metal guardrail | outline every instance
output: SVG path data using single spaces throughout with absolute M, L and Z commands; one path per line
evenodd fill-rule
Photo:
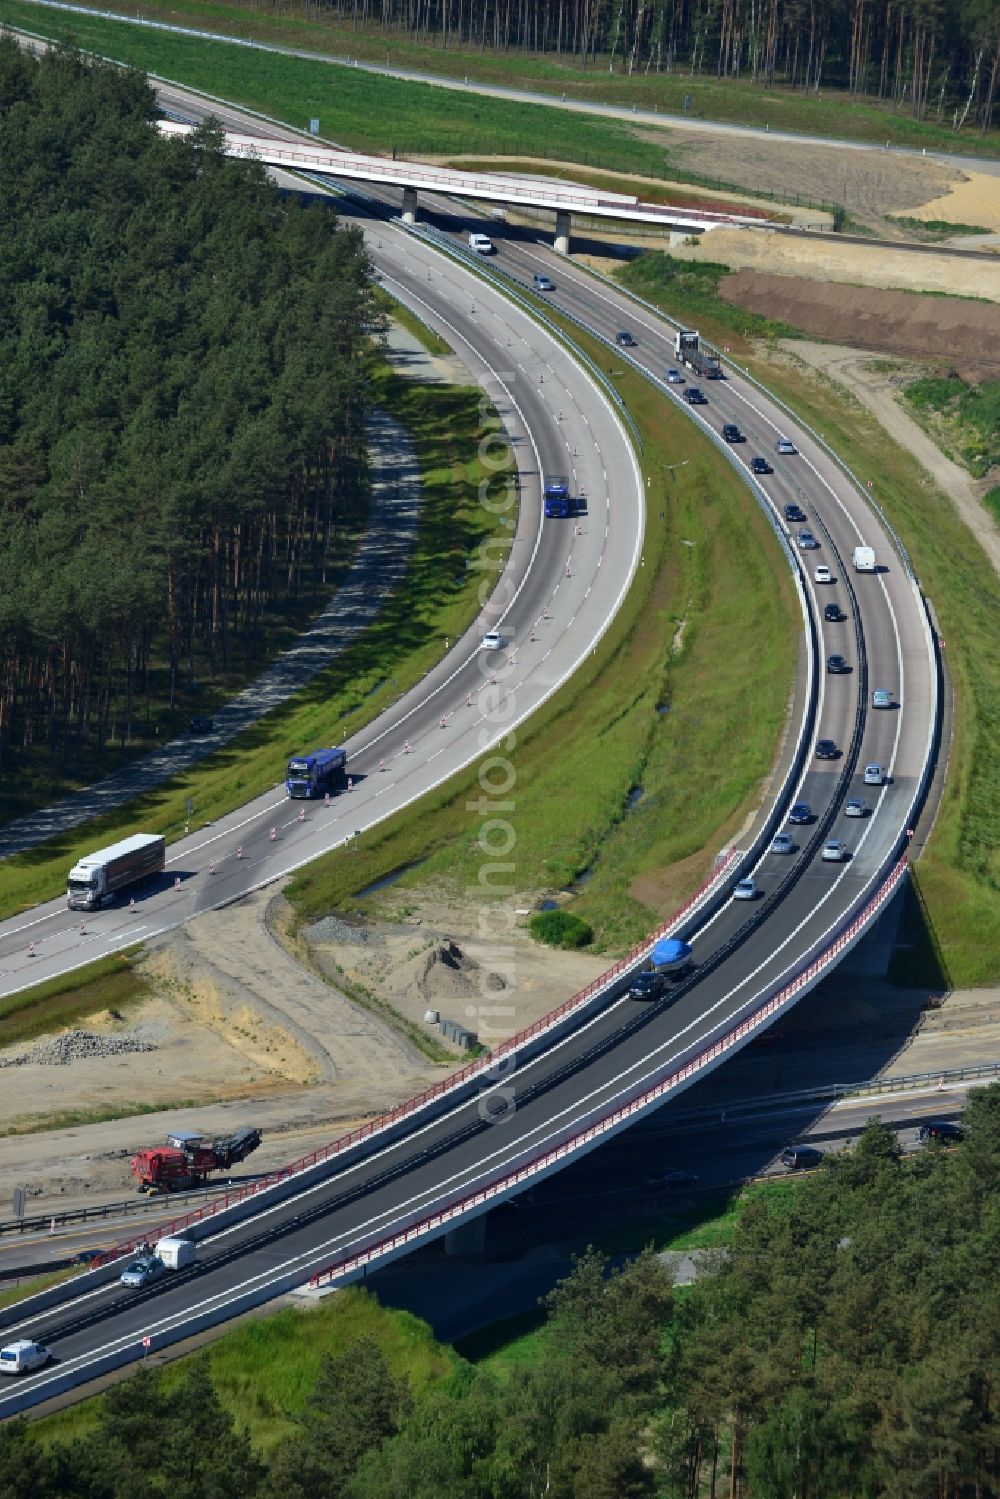
M 417 1241 L 446 1231 L 449 1224 L 486 1210 L 494 1203 L 514 1194 L 529 1181 L 549 1172 L 569 1156 L 587 1150 L 660 1103 L 670 1091 L 693 1080 L 699 1073 L 711 1070 L 728 1052 L 739 1047 L 750 1033 L 766 1025 L 775 1014 L 793 1003 L 800 992 L 813 986 L 826 968 L 832 966 L 893 895 L 906 870 L 906 857 L 898 862 L 873 897 L 817 959 L 745 1019 L 684 1065 L 582 1130 L 473 1193 L 464 1195 L 441 1209 L 351 1255 L 346 1256 L 310 1277 L 309 1286 L 316 1288 L 363 1272 L 370 1264 L 408 1250 Z
M 0 1220 L 0 1236 L 55 1230 L 76 1223 L 83 1223 L 95 1220 L 142 1215 L 158 1210 L 162 1213 L 166 1209 L 203 1200 L 206 1193 L 172 1195 L 168 1198 L 162 1195 L 135 1197 L 102 1204 L 92 1204 L 78 1209 L 52 1210 L 19 1219 Z
M 440 253 L 444 253 L 491 285 L 564 345 L 569 347 L 573 355 L 599 385 L 628 429 L 639 452 L 643 452 L 643 442 L 637 426 L 622 397 L 593 359 L 582 350 L 554 320 L 547 316 L 543 310 L 511 288 L 525 285 L 515 278 L 486 264 L 483 258 L 469 253 L 442 232 L 419 224 L 405 224 L 409 233 L 428 242 Z M 600 337 L 582 320 L 560 309 L 560 313 L 590 336 Z
M 724 1106 L 728 1122 L 749 1117 L 756 1113 L 768 1113 L 779 1107 L 882 1094 L 935 1090 L 960 1082 L 1000 1077 L 1000 1060 L 940 1069 L 913 1074 L 881 1075 L 869 1079 L 825 1084 L 810 1088 L 767 1094 L 766 1098 L 727 1099 Z M 719 1105 L 683 1111 L 672 1111 L 670 1117 L 671 1128 L 686 1123 L 696 1124 L 709 1119 L 718 1119 Z

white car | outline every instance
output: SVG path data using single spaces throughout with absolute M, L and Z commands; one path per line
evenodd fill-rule
M 666 382 L 672 384 L 681 384 L 685 383 L 685 378 L 681 372 L 675 368 L 667 368 L 665 376 Z
M 494 629 L 486 633 L 483 637 L 481 643 L 481 649 L 489 651 L 494 651 L 502 649 L 505 644 L 505 640 L 500 631 Z
M 814 571 L 814 579 L 817 584 L 829 584 L 833 582 L 833 576 L 830 567 L 826 565 L 818 565 Z
M 759 888 L 752 877 L 748 877 L 737 882 L 733 890 L 733 900 L 755 900 L 759 893 Z
M 841 839 L 829 839 L 824 845 L 821 856 L 823 861 L 834 862 L 843 862 L 848 856 L 847 844 Z
M 845 804 L 844 811 L 845 817 L 856 818 L 862 818 L 866 816 L 867 810 L 864 800 L 860 798 L 851 798 Z
M 52 1360 L 52 1352 L 43 1346 L 27 1340 L 18 1340 L 0 1349 L 0 1373 L 15 1375 L 29 1372 L 46 1366 Z
M 892 705 L 892 695 L 889 689 L 875 688 L 872 694 L 872 705 L 874 709 L 879 709 L 890 708 Z
M 864 766 L 863 781 L 865 785 L 879 786 L 883 784 L 884 774 L 883 767 L 877 763 L 871 763 Z
M 779 436 L 775 444 L 776 452 L 783 455 L 794 455 L 798 452 L 795 446 L 788 437 Z

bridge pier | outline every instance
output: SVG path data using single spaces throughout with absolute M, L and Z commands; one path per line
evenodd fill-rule
M 570 250 L 570 215 L 568 211 L 559 209 L 556 213 L 554 248 L 557 253 L 568 255 Z
M 445 1236 L 445 1254 L 450 1257 L 479 1258 L 485 1253 L 486 1229 L 488 1214 L 483 1213 L 473 1219 L 465 1222 L 448 1231 Z
M 415 224 L 417 220 L 417 211 L 418 203 L 416 187 L 408 186 L 403 188 L 402 209 L 403 222 L 409 224 Z

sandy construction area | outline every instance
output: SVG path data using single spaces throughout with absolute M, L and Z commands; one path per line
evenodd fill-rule
M 769 231 L 719 228 L 702 236 L 696 244 L 683 244 L 670 250 L 676 258 L 720 262 L 735 269 L 748 268 L 771 274 L 879 288 L 937 292 L 956 297 L 979 298 L 1000 303 L 1000 259 L 966 259 L 931 250 L 890 249 L 883 245 L 876 246 Z
M 144 967 L 154 995 L 121 1017 L 105 1013 L 85 1018 L 74 1034 L 88 1038 L 83 1054 L 67 1060 L 10 1065 L 16 1058 L 47 1047 L 13 1046 L 0 1053 L 0 1201 L 25 1185 L 35 1211 L 130 1195 L 129 1157 L 141 1146 L 158 1143 L 174 1127 L 221 1135 L 249 1122 L 265 1131 L 265 1144 L 235 1175 L 252 1175 L 290 1160 L 422 1090 L 467 1060 L 466 1051 L 443 1043 L 437 1026 L 423 1023 L 428 1008 L 454 1020 L 489 1044 L 529 1024 L 581 988 L 607 965 L 602 958 L 541 948 L 521 928 L 497 941 L 478 932 L 479 913 L 429 894 L 408 922 L 355 923 L 327 917 L 299 951 L 304 963 L 277 940 L 287 929 L 289 908 L 272 889 L 197 919 L 153 947 Z M 340 973 L 443 1044 L 451 1060 L 431 1062 L 380 1016 L 352 1001 L 335 986 Z M 138 1103 L 162 1106 L 158 1112 L 64 1127 L 65 1111 L 130 1113 Z

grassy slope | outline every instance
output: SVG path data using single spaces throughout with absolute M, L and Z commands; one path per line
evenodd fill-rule
M 512 821 L 517 837 L 514 878 L 519 892 L 563 886 L 588 868 L 592 876 L 576 908 L 594 925 L 600 946 L 623 946 L 639 938 L 702 876 L 728 827 L 738 822 L 772 761 L 785 714 L 798 636 L 793 590 L 770 528 L 731 469 L 667 401 L 636 376 L 623 372 L 615 379 L 644 433 L 649 519 L 643 565 L 618 620 L 570 684 L 519 731 Z M 438 877 L 453 888 L 475 887 L 484 860 L 477 841 L 481 818 L 465 806 L 475 795 L 475 771 L 457 776 L 417 810 L 405 811 L 368 836 L 349 862 L 334 855 L 303 870 L 287 892 L 306 918 L 350 900 L 351 907 L 383 909 L 406 899 L 406 887 Z M 355 893 L 389 873 L 415 863 L 387 895 L 358 900 Z M 646 795 L 627 813 L 629 790 L 642 784 Z M 672 649 L 684 621 L 680 646 Z
M 391 150 L 412 155 L 474 151 L 525 154 L 545 140 L 547 149 L 562 157 L 611 165 L 626 154 L 635 169 L 663 174 L 664 148 L 637 138 L 627 124 L 559 112 L 542 105 L 520 105 L 394 80 L 314 61 L 160 33 L 80 15 L 69 18 L 12 0 L 0 0 L 0 20 L 58 37 L 71 36 L 79 45 L 305 128 L 312 117 L 320 118 L 323 137 L 360 149 Z
M 83 1016 L 107 1009 L 119 1012 L 143 999 L 148 992 L 144 980 L 133 970 L 133 950 L 99 960 L 68 974 L 14 994 L 0 998 L 0 1046 L 27 1041 L 40 1035 L 73 1025 Z
M 360 1339 L 368 1336 L 379 1344 L 395 1376 L 405 1375 L 416 1397 L 455 1368 L 457 1361 L 451 1350 L 435 1342 L 427 1325 L 406 1312 L 386 1311 L 362 1291 L 347 1287 L 309 1309 L 289 1308 L 243 1322 L 210 1345 L 204 1355 L 221 1400 L 260 1452 L 268 1452 L 292 1427 L 318 1374 L 322 1356 L 342 1353 Z M 96 1425 L 100 1396 L 38 1421 L 37 1430 L 45 1443 L 68 1442 Z M 166 1366 L 164 1377 L 168 1386 L 182 1375 L 184 1360 Z
M 210 821 L 276 784 L 289 754 L 305 744 L 336 742 L 350 736 L 422 676 L 442 653 L 445 637 L 455 638 L 475 618 L 477 576 L 463 573 L 466 558 L 494 528 L 494 518 L 475 500 L 482 469 L 476 452 L 481 429 L 478 390 L 425 385 L 385 375 L 376 397 L 406 425 L 415 443 L 424 479 L 424 512 L 418 542 L 405 581 L 366 635 L 287 704 L 273 712 L 233 743 L 179 778 L 105 817 L 0 864 L 0 914 L 6 915 L 60 893 L 71 860 L 85 850 L 142 828 L 177 837 L 185 824 L 185 798 L 194 799 L 196 824 Z
M 436 74 L 530 89 L 600 103 L 617 103 L 682 115 L 686 98 L 690 98 L 690 117 L 762 125 L 826 137 L 955 149 L 955 134 L 931 120 L 921 123 L 875 99 L 853 101 L 827 86 L 818 95 L 777 86 L 765 88 L 746 81 L 715 78 L 713 57 L 708 58 L 708 72 L 693 78 L 683 67 L 671 74 L 638 72 L 629 77 L 618 58 L 610 72 L 605 56 L 586 67 L 570 56 L 497 53 L 476 46 L 463 50 L 420 41 L 403 32 L 384 34 L 378 24 L 366 30 L 331 17 L 317 19 L 316 7 L 282 6 L 280 14 L 214 0 L 120 0 L 114 10 L 281 45 L 318 51 Z M 963 153 L 995 153 L 1000 132 L 994 130 L 984 143 L 970 125 L 960 138 Z M 37 9 L 33 30 L 49 30 Z M 4 0 L 0 15 L 8 14 L 8 0 Z M 20 5 L 18 15 L 31 8 Z
M 751 346 L 740 337 L 742 314 L 700 292 L 693 308 L 684 299 L 682 278 L 668 280 L 664 303 L 675 316 L 695 318 L 705 337 L 732 344 L 733 357 L 748 364 L 760 378 L 824 436 L 852 469 L 873 479 L 873 493 L 906 543 L 925 592 L 932 601 L 947 642 L 948 667 L 957 699 L 948 780 L 933 836 L 915 871 L 948 979 L 957 986 L 995 981 L 1000 968 L 1000 654 L 996 646 L 1000 591 L 989 561 L 971 532 L 917 464 L 855 400 L 832 385 L 751 352 Z M 922 975 L 900 968 L 899 979 L 918 983 Z M 642 293 L 656 301 L 655 288 L 647 276 Z

